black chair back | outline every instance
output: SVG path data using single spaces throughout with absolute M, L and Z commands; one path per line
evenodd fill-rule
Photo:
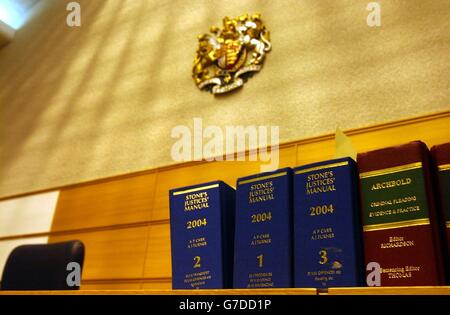
M 84 258 L 84 244 L 80 241 L 70 241 L 61 243 L 30 245 L 23 245 L 16 248 L 12 251 L 7 260 L 3 273 L 1 281 L 1 290 L 78 290 L 78 286 L 73 286 L 73 281 L 67 281 L 71 276 L 71 272 L 77 269 L 73 266 L 78 264 L 80 273 L 80 280 Z M 77 263 L 72 264 L 68 266 L 69 263 Z

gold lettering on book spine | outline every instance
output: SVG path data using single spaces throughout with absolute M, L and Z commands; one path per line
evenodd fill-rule
M 383 230 L 397 228 L 409 227 L 423 225 L 429 225 L 431 221 L 427 218 L 423 218 L 425 219 L 421 219 L 407 220 L 398 222 L 386 223 L 376 224 L 370 225 L 366 225 L 363 227 L 363 231 L 365 232 Z
M 361 173 L 360 172 L 360 177 L 361 179 L 371 177 L 390 174 L 395 173 L 402 171 L 410 170 L 420 168 L 422 167 L 422 162 L 415 162 L 417 163 L 412 163 L 404 165 L 393 167 L 378 170 Z
M 239 181 L 238 184 L 239 185 L 251 183 L 258 181 L 266 180 L 267 179 L 271 179 L 287 175 L 287 172 L 283 172 L 275 174 L 259 177 L 258 177 L 251 179 Z
M 218 188 L 219 186 L 219 184 L 211 184 L 213 185 L 209 185 L 201 187 L 194 188 L 186 190 L 181 191 L 177 191 L 173 193 L 173 196 L 190 193 L 203 190 L 214 188 Z
M 445 164 L 443 165 L 438 165 L 438 170 L 441 171 L 446 171 L 450 170 L 450 164 Z
M 302 169 L 295 172 L 295 174 L 301 174 L 316 171 L 331 168 L 343 166 L 345 166 L 349 164 L 346 160 L 345 162 L 340 162 L 324 165 L 319 166 L 315 167 L 308 168 L 306 169 Z

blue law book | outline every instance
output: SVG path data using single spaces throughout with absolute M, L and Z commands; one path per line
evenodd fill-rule
M 359 215 L 358 181 L 356 164 L 351 158 L 340 158 L 302 166 L 294 169 L 294 261 L 295 287 L 314 287 L 318 288 L 352 286 L 362 286 L 363 272 L 361 226 Z
M 293 282 L 292 271 L 292 171 L 289 167 L 279 170 L 241 178 L 237 180 L 236 199 L 235 246 L 233 288 L 257 288 L 292 287 Z
M 172 266 L 172 289 L 231 288 L 232 284 L 234 224 L 235 190 L 220 180 L 202 184 L 170 190 L 170 211 Z

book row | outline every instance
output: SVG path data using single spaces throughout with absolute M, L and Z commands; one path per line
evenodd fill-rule
M 350 158 L 343 158 L 239 178 L 235 189 L 220 181 L 174 189 L 169 192 L 172 260 L 172 280 L 174 289 L 221 288 L 264 288 L 309 287 L 317 288 L 371 285 L 392 286 L 444 285 L 447 279 L 450 231 L 450 143 L 432 147 L 431 153 L 423 142 L 415 141 L 409 143 L 359 154 L 356 162 Z

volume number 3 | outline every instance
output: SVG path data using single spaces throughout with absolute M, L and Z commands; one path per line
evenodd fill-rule
M 322 265 L 328 262 L 327 251 L 325 250 L 321 250 L 320 252 L 319 250 L 319 254 L 321 259 L 318 263 Z

